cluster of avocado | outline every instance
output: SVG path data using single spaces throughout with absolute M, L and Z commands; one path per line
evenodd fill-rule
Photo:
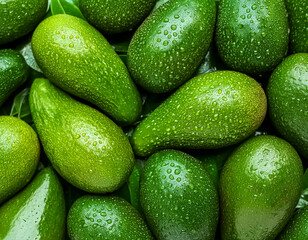
M 18 51 L 7 48 L 24 36 L 32 34 L 31 44 L 34 57 L 44 75 L 31 83 L 29 103 L 34 125 L 12 116 L 0 116 L 0 240 L 58 240 L 62 239 L 83 240 L 101 239 L 120 240 L 172 239 L 205 240 L 221 239 L 226 240 L 308 240 L 308 207 L 295 211 L 303 189 L 303 165 L 308 158 L 308 2 L 295 0 L 159 0 L 84 0 L 74 1 L 87 21 L 68 14 L 61 14 L 45 17 L 49 0 L 0 0 L 0 106 L 28 80 L 31 71 L 24 58 Z M 198 75 L 196 71 L 205 58 L 212 42 L 226 69 Z M 116 37 L 128 32 L 134 33 L 129 45 L 125 64 L 104 36 Z M 146 117 L 141 117 L 144 100 L 139 91 L 168 97 Z M 273 135 L 256 136 L 267 115 L 277 132 Z M 79 192 L 73 204 L 68 204 L 62 185 L 73 185 Z M 51 166 L 43 167 L 39 163 L 44 152 Z M 128 127 L 135 129 L 130 137 L 122 130 Z M 130 197 L 125 200 L 120 191 L 126 188 Z

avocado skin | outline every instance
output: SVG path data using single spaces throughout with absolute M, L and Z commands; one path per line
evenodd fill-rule
M 280 134 L 288 141 L 308 160 L 308 90 L 308 53 L 298 53 L 289 56 L 275 69 L 270 78 L 267 88 L 267 92 L 269 107 L 269 115 L 274 125 Z
M 308 239 L 308 206 L 307 206 L 302 209 L 297 210 L 293 217 L 285 227 L 277 239 L 278 240 L 288 240 L 292 239 L 293 240 L 299 240 Z
M 31 240 L 37 239 L 40 240 L 49 240 L 54 239 L 60 240 L 64 239 L 66 214 L 65 209 L 65 202 L 62 187 L 57 176 L 51 168 L 45 168 L 38 173 L 30 184 L 26 188 L 0 207 L 0 217 L 1 221 L 0 228 L 0 239 L 5 240 L 16 240 L 14 239 Z
M 219 6 L 216 29 L 216 42 L 219 54 L 223 61 L 230 67 L 235 70 L 249 74 L 256 75 L 271 71 L 279 64 L 287 53 L 289 40 L 287 12 L 283 0 L 272 0 L 262 1 L 261 5 L 259 0 L 240 0 L 236 1 L 232 0 L 223 0 L 219 2 Z
M 29 68 L 24 59 L 22 55 L 18 52 L 14 50 L 10 49 L 2 49 L 0 52 L 0 107 L 4 103 L 7 98 L 20 86 L 26 81 L 29 74 Z
M 76 187 L 88 192 L 97 193 L 101 193 L 112 192 L 119 188 L 128 178 L 132 170 L 134 163 L 134 155 L 128 139 L 123 132 L 117 125 L 104 115 L 98 111 L 73 99 L 68 95 L 54 86 L 46 79 L 41 78 L 35 80 L 31 87 L 29 101 L 34 123 L 46 154 L 55 169 L 63 178 Z
M 37 135 L 31 127 L 25 122 L 17 118 L 9 116 L 0 116 L 0 183 L 0 204 L 16 193 L 28 183 L 34 174 L 40 157 L 40 144 Z
M 45 15 L 47 10 L 48 0 L 7 0 L 1 1 L 0 16 L 0 45 L 5 44 L 24 36 L 33 30 L 42 19 Z
M 152 155 L 147 161 L 141 176 L 140 191 L 140 197 L 141 205 L 147 221 L 152 231 L 157 239 L 180 239 L 182 240 L 187 239 L 191 240 L 202 239 L 214 239 L 218 220 L 219 205 L 218 204 L 218 195 L 215 187 L 209 175 L 203 167 L 200 161 L 185 153 L 175 150 L 163 150 Z
M 289 23 L 290 23 L 290 44 L 291 52 L 294 53 L 308 53 L 308 19 L 307 15 L 308 9 L 308 2 L 304 0 L 303 1 L 293 0 L 285 0 L 286 7 L 287 7 Z
M 248 140 L 241 145 L 231 154 L 223 168 L 220 180 L 220 192 L 221 223 L 220 227 L 223 240 L 227 240 L 235 239 L 265 240 L 274 239 L 292 216 L 301 194 L 303 183 L 303 168 L 300 157 L 292 146 L 284 140 L 273 136 L 266 135 L 254 137 Z
M 124 32 L 129 31 L 136 27 L 144 20 L 150 12 L 154 5 L 157 0 L 128 0 L 124 1 L 120 0 L 115 0 L 111 1 L 105 0 L 79 0 L 79 6 L 81 11 L 89 23 L 99 29 L 102 33 L 107 35 L 120 33 Z
M 141 99 L 138 91 L 132 80 L 126 67 L 107 41 L 95 28 L 85 21 L 74 16 L 59 14 L 50 17 L 41 22 L 34 32 L 32 40 L 32 46 L 35 59 L 46 77 L 56 85 L 62 89 L 72 94 L 88 101 L 97 106 L 118 123 L 122 125 L 128 125 L 134 123 L 141 113 Z
M 165 148 L 215 149 L 225 147 L 242 141 L 255 131 L 261 124 L 266 114 L 266 110 L 267 106 L 265 93 L 259 84 L 253 79 L 244 74 L 231 71 L 219 71 L 217 72 L 200 75 L 190 80 L 166 100 L 138 125 L 132 137 L 132 145 L 135 153 L 140 156 L 146 156 L 151 154 L 158 150 Z
M 216 16 L 216 9 L 214 0 L 171 0 L 161 6 L 150 15 L 142 24 L 135 33 L 130 43 L 128 51 L 128 68 L 137 84 L 151 92 L 158 93 L 164 93 L 175 89 L 188 80 L 193 74 L 203 59 L 210 45 L 213 34 Z
M 143 219 L 141 217 L 137 210 L 122 198 L 115 196 L 88 196 L 84 196 L 75 201 L 69 212 L 67 221 L 68 231 L 71 240 L 95 239 L 140 240 L 151 240 L 153 239 L 152 235 Z M 80 225 L 81 221 L 84 225 Z

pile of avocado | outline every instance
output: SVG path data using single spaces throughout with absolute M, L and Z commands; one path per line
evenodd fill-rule
M 294 0 L 76 0 L 0 0 L 0 240 L 148 240 L 308 240 L 308 171 L 305 175 L 308 159 L 308 1 Z

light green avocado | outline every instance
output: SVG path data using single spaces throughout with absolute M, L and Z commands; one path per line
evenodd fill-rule
M 35 79 L 31 87 L 30 96 L 30 107 L 34 123 L 46 154 L 55 169 L 63 178 L 76 187 L 88 192 L 97 193 L 101 193 L 112 192 L 119 188 L 128 178 L 134 165 L 134 155 L 128 139 L 123 132 L 117 125 L 104 115 L 98 111 L 71 98 L 71 97 L 54 86 L 46 79 Z
M 134 123 L 140 115 L 141 111 L 141 99 L 138 91 L 132 80 L 126 67 L 107 41 L 97 30 L 84 20 L 73 16 L 62 14 L 58 14 L 50 17 L 41 22 L 33 34 L 32 42 L 33 54 L 39 66 L 42 70 L 44 74 L 50 81 L 64 90 L 72 94 L 88 101 L 97 106 L 118 123 L 124 125 L 128 125 Z

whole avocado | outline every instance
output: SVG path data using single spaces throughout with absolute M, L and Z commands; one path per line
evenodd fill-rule
M 10 49 L 2 49 L 0 52 L 0 107 L 11 94 L 20 86 L 26 81 L 29 74 L 29 68 L 22 55 L 18 52 L 14 50 Z
M 0 183 L 0 204 L 12 196 L 25 186 L 30 180 L 34 174 L 40 157 L 40 144 L 37 135 L 31 127 L 25 122 L 17 118 L 9 116 L 0 116 Z
M 128 67 L 136 83 L 150 92 L 161 93 L 172 91 L 185 82 L 191 77 L 203 59 L 210 45 L 212 38 L 214 29 L 216 14 L 215 0 L 170 0 L 154 11 L 142 24 L 135 33 L 130 43 L 127 55 Z
M 200 75 L 190 80 L 167 99 L 137 126 L 132 138 L 132 145 L 136 154 L 140 156 L 147 156 L 158 150 L 166 148 L 214 149 L 225 147 L 242 141 L 255 131 L 262 123 L 266 114 L 267 102 L 265 94 L 261 86 L 253 79 L 244 74 L 231 71 L 220 71 L 211 73 Z
M 50 17 L 41 22 L 33 34 L 32 42 L 33 54 L 39 66 L 47 78 L 56 85 L 68 92 L 92 103 L 101 109 L 119 124 L 126 125 L 134 123 L 141 113 L 141 99 L 138 91 L 132 80 L 126 67 L 107 41 L 95 28 L 85 21 L 76 17 L 64 14 L 58 14 Z
M 279 64 L 287 53 L 289 40 L 288 23 L 286 8 L 283 0 L 265 0 L 267 1 L 253 0 L 249 1 L 245 0 L 220 0 L 216 28 L 216 42 L 219 54 L 223 61 L 234 70 L 250 74 L 256 75 L 271 71 Z
M 81 11 L 87 20 L 104 34 L 114 34 L 123 32 L 130 31 L 136 27 L 149 13 L 155 4 L 156 0 L 115 0 L 111 1 L 107 0 L 79 0 L 79 6 Z
M 303 185 L 303 168 L 301 160 L 295 149 L 283 139 L 268 135 L 264 135 L 251 138 L 242 144 L 231 154 L 223 168 L 220 180 L 220 200 L 221 218 L 220 225 L 222 240 L 270 240 L 275 238 L 291 218 L 300 197 Z
M 69 211 L 67 221 L 68 233 L 71 240 L 97 239 L 112 240 L 116 239 L 119 240 L 151 240 L 153 239 L 152 235 L 143 219 L 141 217 L 137 210 L 122 198 L 115 196 L 93 196 L 87 195 L 76 200 Z M 83 222 L 82 226 L 79 225 Z
M 134 165 L 134 155 L 128 139 L 120 128 L 107 117 L 95 109 L 90 107 L 75 100 L 65 93 L 51 84 L 47 79 L 39 78 L 33 82 L 30 92 L 30 108 L 34 123 L 46 154 L 56 171 L 67 181 L 76 187 L 88 192 L 97 193 L 103 193 L 112 192 L 119 188 L 128 178 Z
M 280 134 L 288 141 L 308 160 L 308 53 L 298 53 L 289 56 L 275 69 L 270 78 L 267 88 L 267 92 L 269 107 L 269 115 L 274 125 Z
M 48 4 L 48 0 L 2 0 L 0 10 L 0 45 L 5 44 L 24 36 L 33 30 L 46 14 Z

